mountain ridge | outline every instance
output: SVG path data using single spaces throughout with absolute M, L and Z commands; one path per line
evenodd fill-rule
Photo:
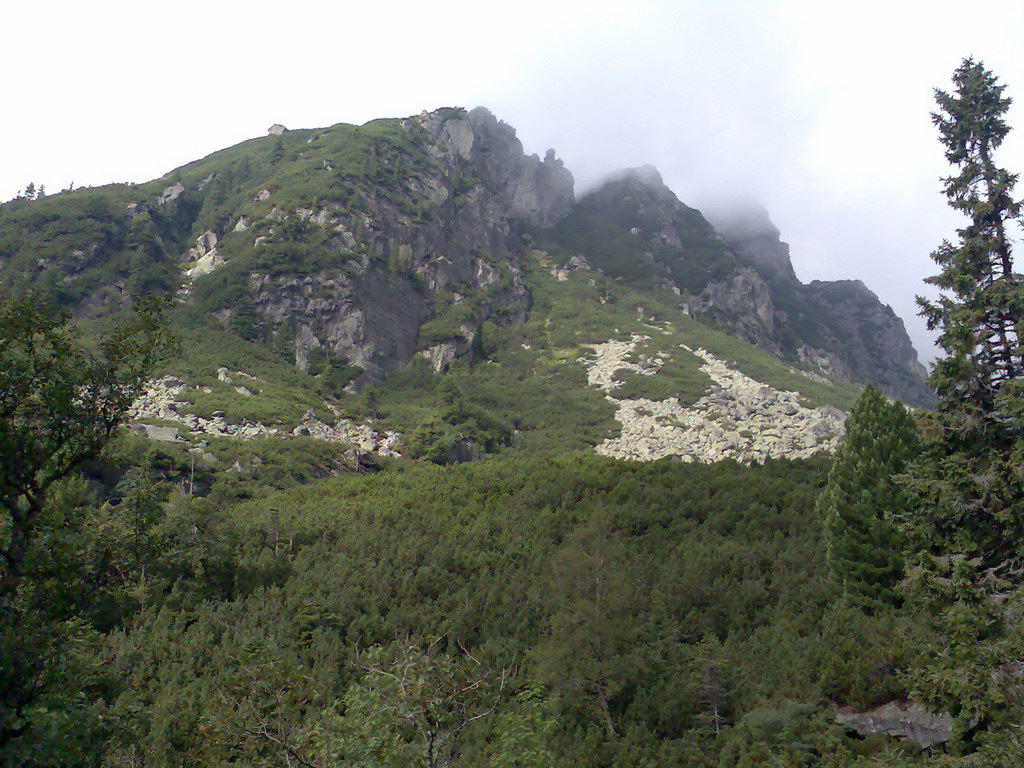
M 824 376 L 877 385 L 888 395 L 921 407 L 931 407 L 935 400 L 924 382 L 925 370 L 919 363 L 902 321 L 858 280 L 800 282 L 793 269 L 788 247 L 764 210 L 738 210 L 711 223 L 703 214 L 679 201 L 651 166 L 617 172 L 582 198 L 578 210 L 597 205 L 602 222 L 614 217 L 608 209 L 633 205 L 635 210 L 621 222 L 651 250 L 651 261 L 665 264 L 667 278 L 683 293 L 686 312 L 731 332 L 786 361 Z M 667 247 L 686 252 L 683 260 L 676 254 L 658 254 Z M 673 259 L 687 274 L 681 279 L 675 275 Z M 702 260 L 695 270 L 695 254 Z
M 571 173 L 551 150 L 542 158 L 525 154 L 514 130 L 484 109 L 446 108 L 408 118 L 273 133 L 212 154 L 145 184 L 117 185 L 0 205 L 0 282 L 10 291 L 42 286 L 83 319 L 99 320 L 130 305 L 136 296 L 154 291 L 179 297 L 172 324 L 185 339 L 186 356 L 162 375 L 187 381 L 185 401 L 162 401 L 144 417 L 160 422 L 161 407 L 180 416 L 149 426 L 175 428 L 184 437 L 274 434 L 357 435 L 354 425 L 382 419 L 371 432 L 404 435 L 406 453 L 450 460 L 537 441 L 550 446 L 572 429 L 592 448 L 622 429 L 603 393 L 586 393 L 586 354 L 594 345 L 649 334 L 648 352 L 680 359 L 652 376 L 628 376 L 618 397 L 674 396 L 682 407 L 698 401 L 712 384 L 685 348 L 704 348 L 768 387 L 795 393 L 812 407 L 851 405 L 851 391 L 841 380 L 867 381 L 902 349 L 907 380 L 877 381 L 894 396 L 927 405 L 913 378 L 913 347 L 869 348 L 860 357 L 836 358 L 836 327 L 857 335 L 865 323 L 885 314 L 874 295 L 859 289 L 798 284 L 786 253 L 756 253 L 744 243 L 771 241 L 771 230 L 743 238 L 720 234 L 698 211 L 680 202 L 652 167 L 624 171 L 576 200 Z M 537 422 L 528 411 L 548 408 L 554 397 L 580 402 L 580 411 Z M 846 295 L 853 316 L 845 326 L 828 316 L 830 291 Z M 903 328 L 888 316 L 865 338 L 887 340 Z M 775 356 L 763 357 L 703 328 L 722 330 Z M 240 372 L 261 385 L 225 382 L 219 370 Z M 525 377 L 560 369 L 524 390 Z M 718 448 L 692 458 L 710 461 L 722 455 Z

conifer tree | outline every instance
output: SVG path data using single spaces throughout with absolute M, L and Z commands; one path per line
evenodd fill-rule
M 912 502 L 901 523 L 910 540 L 915 579 L 941 638 L 915 679 L 916 695 L 955 714 L 962 751 L 970 751 L 1013 730 L 1001 729 L 1002 724 L 1020 722 L 1024 692 L 1016 665 L 1024 652 L 1024 634 L 1009 608 L 1024 582 L 1024 455 L 1022 392 L 1024 376 L 1020 330 L 1024 313 L 1024 280 L 1013 270 L 1012 243 L 1021 218 L 1021 203 L 1011 195 L 1018 176 L 996 166 L 993 155 L 1010 130 L 1003 118 L 1011 102 L 994 76 L 980 64 L 966 58 L 953 75 L 953 92 L 935 91 L 939 111 L 933 115 L 948 161 L 960 171 L 943 181 L 950 206 L 968 217 L 956 243 L 944 242 L 932 256 L 942 270 L 928 281 L 942 291 L 937 301 L 918 300 L 930 328 L 940 330 L 939 343 L 946 354 L 934 366 L 930 381 L 939 396 L 939 408 L 927 423 L 923 451 L 902 482 Z
M 817 501 L 817 508 L 824 530 L 827 563 L 831 582 L 836 591 L 853 605 L 869 612 L 899 600 L 894 587 L 902 575 L 903 567 L 899 537 L 890 516 L 903 510 L 907 502 L 906 496 L 894 483 L 893 478 L 904 471 L 918 449 L 918 440 L 912 417 L 904 406 L 897 402 L 889 403 L 876 387 L 869 385 L 861 395 L 847 422 L 846 439 L 837 454 L 826 485 Z
M 999 422 L 997 395 L 1004 383 L 1019 380 L 1024 370 L 1020 334 L 1021 316 L 1024 305 L 1020 276 L 1013 272 L 1011 228 L 1021 217 L 1021 203 L 1011 196 L 1018 176 L 996 166 L 992 156 L 1010 130 L 1003 118 L 1012 101 L 1002 95 L 1005 88 L 982 65 L 967 58 L 954 75 L 955 93 L 935 92 L 940 111 L 933 115 L 933 122 L 939 129 L 947 160 L 961 172 L 943 180 L 949 205 L 969 218 L 968 225 L 958 230 L 959 243 L 944 242 L 932 256 L 943 270 L 926 281 L 944 291 L 936 302 L 918 299 L 930 328 L 942 331 L 938 342 L 948 355 L 937 363 L 930 381 L 942 400 L 941 411 L 958 411 L 986 422 Z
M 939 343 L 947 355 L 935 363 L 930 380 L 940 399 L 927 451 L 908 485 L 917 498 L 916 513 L 907 521 L 920 546 L 937 552 L 979 558 L 989 568 L 1018 560 L 1017 550 L 1024 534 L 1024 484 L 1017 468 L 1021 444 L 1022 410 L 1020 405 L 1024 375 L 1020 330 L 1024 313 L 1024 282 L 1012 267 L 1012 232 L 1020 223 L 1022 204 L 1011 196 L 1018 176 L 996 166 L 992 156 L 1010 130 L 1003 118 L 1012 101 L 1003 95 L 1005 87 L 981 64 L 967 58 L 954 74 L 955 92 L 935 91 L 940 111 L 933 115 L 948 160 L 961 171 L 943 181 L 950 206 L 969 217 L 955 244 L 945 241 L 933 255 L 942 272 L 927 281 L 942 291 L 937 301 L 918 299 L 930 328 L 940 330 Z

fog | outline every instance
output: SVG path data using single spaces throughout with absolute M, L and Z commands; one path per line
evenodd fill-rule
M 683 202 L 708 211 L 726 209 L 736 201 L 758 200 L 783 234 L 801 280 L 860 278 L 902 317 L 923 359 L 933 356 L 929 334 L 916 314 L 914 295 L 925 290 L 922 279 L 936 270 L 927 255 L 958 226 L 940 192 L 939 177 L 948 173 L 930 118 L 933 87 L 945 87 L 963 56 L 979 58 L 1008 85 L 1008 94 L 1024 97 L 1024 5 L 1017 0 L 991 0 L 970 13 L 960 2 L 866 2 L 642 0 L 627 3 L 524 1 L 503 5 L 459 1 L 354 3 L 182 2 L 157 6 L 124 2 L 39 2 L 6 10 L 0 40 L 7 110 L 0 126 L 0 200 L 12 197 L 31 181 L 54 192 L 65 187 L 149 179 L 222 147 L 261 134 L 275 121 L 293 128 L 407 115 L 442 106 L 486 106 L 515 128 L 530 153 L 553 147 L 576 176 L 578 194 L 618 168 L 653 163 Z M 997 159 L 1010 170 L 1024 171 L 1024 111 L 1016 104 L 1008 119 L 1016 127 Z

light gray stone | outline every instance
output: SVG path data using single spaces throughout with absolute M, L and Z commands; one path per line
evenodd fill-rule
M 915 703 L 906 701 L 893 701 L 866 712 L 845 708 L 837 710 L 836 721 L 864 736 L 883 734 L 899 739 L 910 741 L 921 747 L 926 748 L 948 741 L 952 732 L 952 719 L 949 714 L 943 713 L 936 714 Z
M 158 205 L 163 205 L 175 201 L 184 191 L 184 186 L 179 182 L 176 183 L 165 188 L 159 196 L 157 201 Z
M 605 397 L 617 407 L 616 418 L 622 426 L 620 435 L 596 447 L 598 453 L 619 458 L 650 461 L 669 456 L 706 462 L 730 458 L 745 462 L 761 462 L 770 457 L 804 458 L 820 450 L 832 450 L 843 435 L 843 415 L 836 409 L 808 409 L 801 405 L 797 393 L 779 391 L 751 379 L 702 349 L 689 350 L 705 362 L 700 368 L 714 383 L 708 394 L 689 407 L 682 406 L 675 397 L 660 401 L 617 398 L 614 393 L 621 383 L 614 376 L 623 370 L 645 375 L 654 375 L 666 359 L 663 355 L 631 362 L 635 349 L 650 337 L 634 335 L 628 342 L 613 341 L 593 346 L 596 356 L 586 361 L 589 383 L 605 392 Z
M 143 427 L 147 436 L 154 441 L 174 443 L 181 442 L 178 428 L 171 426 L 160 426 L 148 424 L 144 424 Z

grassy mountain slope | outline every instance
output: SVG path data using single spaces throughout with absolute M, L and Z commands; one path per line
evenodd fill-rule
M 444 377 L 434 377 L 420 359 L 412 362 L 407 370 L 382 383 L 375 394 L 383 422 L 403 432 L 428 429 L 452 432 L 445 417 L 445 401 L 454 387 L 466 403 L 496 419 L 511 434 L 503 451 L 553 454 L 585 450 L 618 431 L 612 407 L 599 392 L 587 387 L 584 366 L 592 344 L 629 338 L 634 333 L 650 336 L 645 354 L 669 353 L 675 361 L 652 376 L 626 376 L 623 395 L 656 399 L 675 397 L 689 404 L 708 392 L 711 381 L 699 369 L 699 360 L 678 345 L 703 348 L 733 363 L 740 371 L 775 388 L 800 392 L 811 406 L 829 404 L 848 410 L 860 390 L 850 384 L 828 385 L 810 380 L 759 349 L 683 315 L 676 307 L 677 298 L 670 292 L 642 293 L 600 274 L 579 270 L 563 283 L 550 276 L 548 259 L 536 251 L 529 259 L 526 273 L 533 300 L 528 321 L 511 329 L 484 328 L 482 346 L 485 357 L 476 363 L 453 366 Z
M 459 110 L 443 110 L 424 120 L 384 120 L 256 138 L 198 160 L 144 185 L 115 185 L 0 206 L 0 281 L 13 290 L 41 287 L 85 319 L 116 314 L 144 292 L 179 293 L 169 326 L 183 341 L 183 354 L 158 372 L 185 381 L 177 412 L 239 425 L 260 424 L 288 435 L 311 413 L 323 423 L 343 416 L 402 433 L 410 455 L 444 461 L 496 452 L 563 454 L 588 450 L 619 431 L 612 405 L 585 381 L 590 345 L 648 335 L 640 354 L 670 359 L 654 376 L 624 375 L 621 395 L 692 404 L 711 390 L 699 360 L 681 347 L 704 348 L 763 384 L 800 393 L 808 405 L 850 408 L 856 387 L 812 381 L 758 349 L 687 316 L 679 285 L 695 292 L 736 268 L 736 259 L 697 212 L 682 206 L 664 186 L 628 174 L 583 199 L 573 212 L 551 228 L 524 225 L 506 212 L 516 201 L 494 190 L 496 166 L 521 188 L 516 163 L 539 174 L 512 146 L 501 160 L 506 133 Z M 448 344 L 458 359 L 434 367 L 418 355 L 405 363 L 399 351 L 444 349 Z M 207 250 L 217 251 L 220 267 L 188 279 L 182 272 Z M 365 343 L 360 328 L 385 327 L 396 305 L 410 305 L 409 316 Z M 585 254 L 589 268 L 552 276 L 576 254 Z M 364 359 L 384 370 L 354 392 L 349 383 L 366 379 Z M 517 240 L 520 225 L 543 250 L 527 250 Z M 149 423 L 174 426 L 153 413 Z
M 400 120 L 376 120 L 361 126 L 341 124 L 325 129 L 288 131 L 280 135 L 251 139 L 184 166 L 150 182 L 80 189 L 32 201 L 17 199 L 0 207 L 0 272 L 6 287 L 23 290 L 31 285 L 53 288 L 62 304 L 74 306 L 104 286 L 123 281 L 122 289 L 131 296 L 176 289 L 182 280 L 176 267 L 195 235 L 205 230 L 228 231 L 241 215 L 250 218 L 258 228 L 273 225 L 265 216 L 276 206 L 291 209 L 331 202 L 360 206 L 360 194 L 369 191 L 386 195 L 430 162 L 421 149 L 426 139 L 415 131 L 403 130 Z M 265 255 L 261 261 L 237 239 L 229 239 L 224 248 L 244 262 L 256 259 L 256 267 L 289 268 L 278 253 Z M 183 189 L 173 198 L 163 194 L 179 183 Z M 326 258 L 315 245 L 307 250 Z M 259 200 L 261 189 L 271 193 Z

